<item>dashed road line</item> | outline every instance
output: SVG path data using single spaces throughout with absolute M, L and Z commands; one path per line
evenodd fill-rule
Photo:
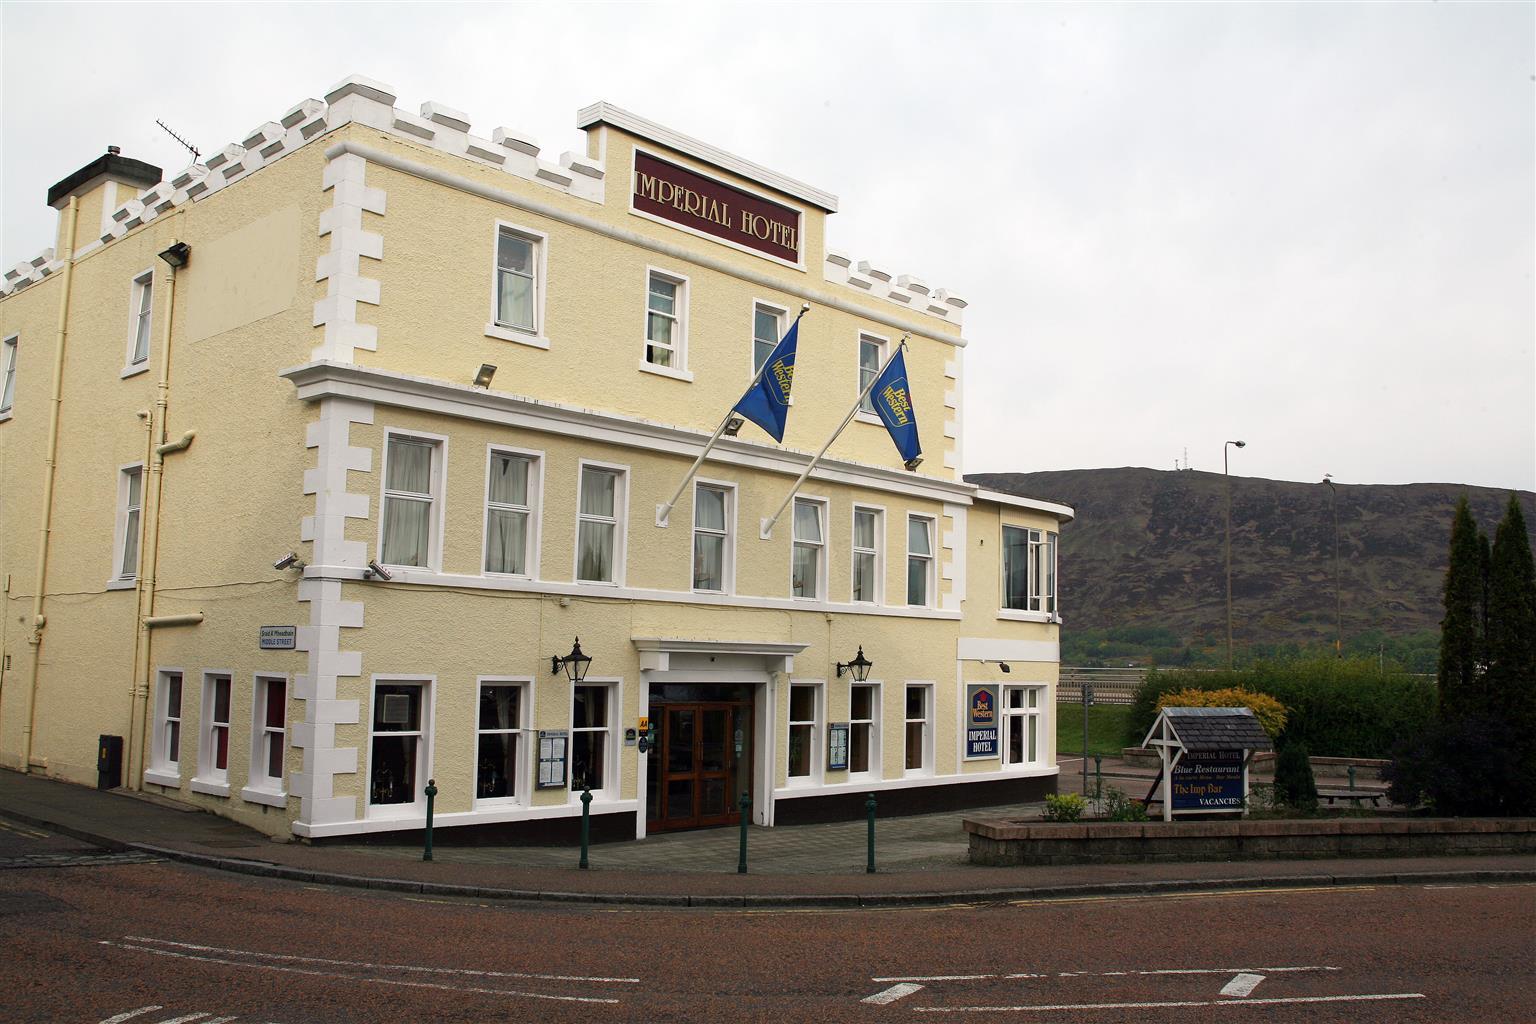
M 162 1009 L 162 1005 L 154 1004 L 127 1011 L 102 1020 L 99 1024 L 120 1024 L 147 1013 Z
M 1264 979 L 1264 975 L 1245 972 L 1239 972 L 1220 991 L 1220 995 L 1228 997 L 1244 998 L 1250 995 L 1254 990 Z
M 924 986 L 920 984 L 908 983 L 900 983 L 892 986 L 880 992 L 864 998 L 860 1001 L 865 1004 L 880 1005 L 887 1005 L 921 990 Z
M 1082 977 L 1164 976 L 1173 975 L 1228 975 L 1248 973 L 1259 974 L 1320 971 L 1341 971 L 1341 967 L 1322 965 L 1241 967 L 1219 968 L 1190 968 L 1088 972 L 1020 973 L 997 973 L 993 974 L 871 977 L 871 981 L 879 983 L 898 982 L 921 982 L 1029 979 L 1051 977 L 1065 978 Z
M 924 1013 L 1062 1012 L 1085 1010 L 1110 1010 L 1250 1006 L 1409 1000 L 1427 998 L 1423 993 L 1386 993 L 1378 994 L 1306 996 L 1232 1000 L 1208 1000 L 1032 1005 L 944 1007 L 913 1007 L 912 1012 Z

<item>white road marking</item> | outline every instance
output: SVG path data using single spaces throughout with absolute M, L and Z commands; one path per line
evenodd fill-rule
M 924 986 L 920 984 L 904 983 L 894 985 L 889 988 L 860 1000 L 864 1003 L 876 1005 L 887 1005 L 916 992 L 921 990 Z
M 1176 1008 L 1294 1004 L 1424 999 L 1423 993 L 1395 993 L 1391 994 L 1370 994 L 1248 999 L 1243 1000 L 1137 1002 L 1002 1006 L 935 1007 L 913 1007 L 913 1012 L 942 1013 L 1003 1012 L 1059 1012 L 1081 1010 Z
M 989 980 L 998 978 L 1003 976 L 994 974 L 981 974 L 977 975 L 949 975 L 927 976 L 891 977 L 880 977 L 870 978 L 875 982 L 923 982 Z
M 468 976 L 580 982 L 639 984 L 639 978 L 596 977 L 510 972 L 393 964 L 385 964 L 272 953 L 201 945 L 147 937 L 129 935 L 123 937 L 126 941 L 147 943 L 196 951 L 202 953 L 217 953 L 253 957 L 265 959 L 393 971 L 407 971 Z
M 1340 971 L 1340 966 L 1307 965 L 1302 966 L 1246 967 L 1235 968 L 1171 969 L 1128 971 L 1081 972 L 1058 972 L 1055 976 L 1060 978 L 1188 975 L 1225 975 L 1255 973 L 1262 975 L 1272 973 L 1319 971 Z M 996 980 L 1011 980 L 1049 977 L 1049 974 L 1021 973 L 1002 974 L 906 976 L 872 977 L 871 981 L 882 983 Z
M 159 1024 L 188 1024 L 210 1016 L 210 1014 L 203 1012 L 194 1013 L 169 1019 L 165 1021 L 159 1022 Z
M 101 944 L 175 958 L 252 969 L 274 971 L 359 982 L 460 992 L 567 1002 L 615 1004 L 620 1001 L 613 998 L 588 997 L 525 992 L 500 989 L 479 988 L 432 983 L 368 977 L 269 964 L 256 964 L 130 944 L 99 940 Z
M 1249 996 L 1264 979 L 1264 975 L 1244 972 L 1238 974 L 1221 989 L 1219 994 L 1223 996 L 1241 998 Z
M 99 1024 L 121 1024 L 137 1016 L 163 1008 L 161 1005 L 155 1004 L 124 1012 L 102 1020 Z

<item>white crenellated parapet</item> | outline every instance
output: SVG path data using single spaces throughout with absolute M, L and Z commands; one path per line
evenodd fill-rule
M 939 318 L 958 325 L 962 322 L 962 311 L 968 303 L 943 289 L 933 290 L 922 279 L 910 274 L 895 274 L 883 266 L 866 259 L 856 260 L 840 250 L 827 249 L 823 271 L 826 282 L 844 285 L 862 294 L 884 299 L 913 311 Z

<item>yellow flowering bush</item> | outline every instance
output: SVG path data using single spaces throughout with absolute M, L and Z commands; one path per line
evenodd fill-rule
M 1271 696 L 1237 687 L 1215 690 L 1185 689 L 1164 694 L 1157 702 L 1156 709 L 1159 713 L 1166 707 L 1245 707 L 1250 708 L 1272 740 L 1279 735 L 1287 720 L 1287 709 L 1277 700 Z

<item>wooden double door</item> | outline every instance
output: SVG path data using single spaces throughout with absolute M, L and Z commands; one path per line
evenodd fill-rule
M 740 702 L 712 702 L 704 703 L 666 703 L 653 708 L 653 714 L 660 718 L 656 745 L 650 752 L 647 803 L 647 832 L 729 825 L 740 822 L 739 796 L 750 784 L 751 768 L 752 704 Z

